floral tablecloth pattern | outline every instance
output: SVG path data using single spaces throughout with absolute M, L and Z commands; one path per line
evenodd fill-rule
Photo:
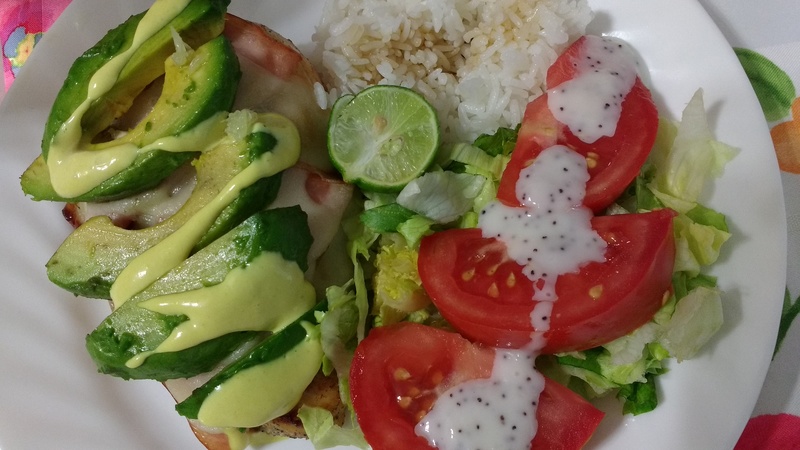
M 2 50 L 3 84 L 6 91 L 10 86 L 18 72 L 43 34 L 58 17 L 70 2 L 70 0 L 3 0 L 0 4 L 0 46 Z
M 800 191 L 800 61 L 800 9 L 794 0 L 766 0 L 758 3 L 758 11 L 751 10 L 757 5 L 747 0 L 700 0 L 733 46 L 753 86 L 771 128 L 771 134 L 780 168 L 785 195 L 789 237 L 787 285 L 782 318 L 772 362 L 758 402 L 735 450 L 781 450 L 800 449 L 800 324 L 795 323 L 800 311 L 800 260 L 795 257 L 800 251 L 800 197 L 792 194 Z M 1 0 L 0 5 L 0 43 L 3 75 L 0 79 L 0 101 L 41 36 L 69 4 L 70 0 Z

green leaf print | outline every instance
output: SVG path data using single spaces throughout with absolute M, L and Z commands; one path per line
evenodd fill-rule
M 787 287 L 785 294 L 782 312 L 775 349 L 773 354 L 773 358 L 777 354 L 784 339 L 791 325 L 800 312 L 800 296 L 792 302 L 788 288 Z
M 791 104 L 796 95 L 795 88 L 789 76 L 780 68 L 764 56 L 752 50 L 741 48 L 733 48 L 751 83 L 765 115 L 768 121 L 777 121 L 789 115 Z

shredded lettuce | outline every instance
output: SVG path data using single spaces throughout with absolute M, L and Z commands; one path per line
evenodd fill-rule
M 424 236 L 432 232 L 432 227 L 436 223 L 432 220 L 420 215 L 416 215 L 397 226 L 397 232 L 405 238 L 408 246 L 415 248 L 419 247 L 419 243 Z
M 626 413 L 639 414 L 650 411 L 658 404 L 656 384 L 658 375 L 666 372 L 665 360 L 673 357 L 679 362 L 694 357 L 720 328 L 723 322 L 721 294 L 714 278 L 702 273 L 703 268 L 717 261 L 724 243 L 731 237 L 725 215 L 699 203 L 704 188 L 709 180 L 721 174 L 724 166 L 736 153 L 735 149 L 714 140 L 708 125 L 700 89 L 684 110 L 680 124 L 662 119 L 655 145 L 648 161 L 634 183 L 607 213 L 641 212 L 668 207 L 679 213 L 673 222 L 676 251 L 672 294 L 651 321 L 628 335 L 594 349 L 556 356 L 561 372 L 572 377 L 568 385 L 588 397 L 603 395 L 615 389 Z
M 719 175 L 736 150 L 713 139 L 703 105 L 702 90 L 698 90 L 683 112 L 680 123 L 662 119 L 654 148 L 636 180 L 606 214 L 641 212 L 668 207 L 678 212 L 673 228 L 677 251 L 672 292 L 651 321 L 628 335 L 590 350 L 538 358 L 537 365 L 543 372 L 588 398 L 617 393 L 625 413 L 640 414 L 653 410 L 658 404 L 657 378 L 667 371 L 667 360 L 674 358 L 679 362 L 694 357 L 718 330 L 723 320 L 721 294 L 713 277 L 703 274 L 703 268 L 715 262 L 731 234 L 724 215 L 702 204 L 703 189 L 710 179 Z M 479 210 L 496 197 L 499 181 L 517 137 L 517 129 L 501 129 L 495 134 L 482 136 L 475 143 L 447 146 L 440 150 L 435 168 L 407 185 L 399 194 L 364 192 L 364 200 L 344 224 L 354 269 L 353 279 L 344 286 L 328 289 L 329 309 L 321 323 L 325 370 L 339 373 L 343 399 L 350 408 L 347 380 L 353 349 L 370 328 L 406 320 L 446 326 L 423 289 L 417 269 L 418 248 L 422 237 L 438 230 L 455 227 L 476 227 Z M 361 445 L 363 438 L 357 430 L 336 426 L 328 411 L 306 408 L 301 411 L 301 418 L 317 448 L 333 445 Z
M 721 174 L 726 163 L 736 155 L 735 149 L 714 139 L 708 123 L 702 95 L 702 90 L 698 90 L 684 109 L 681 120 L 677 126 L 664 119 L 660 121 L 656 144 L 649 158 L 657 168 L 656 176 L 650 186 L 656 197 L 667 206 L 681 213 L 686 213 L 695 206 L 708 180 Z
M 623 400 L 623 414 L 628 414 L 637 415 L 652 411 L 658 404 L 657 391 L 655 379 L 658 374 L 648 373 L 644 382 L 635 382 L 627 385 L 621 386 L 618 392 L 617 397 Z
M 303 423 L 303 427 L 309 439 L 317 449 L 328 448 L 339 446 L 354 446 L 361 449 L 366 449 L 369 447 L 360 429 L 356 426 L 340 426 L 335 423 L 333 416 L 327 409 L 316 407 L 311 407 L 304 405 L 298 411 L 298 416 Z
M 609 391 L 629 384 L 646 382 L 648 374 L 660 373 L 664 370 L 662 362 L 668 355 L 657 346 L 652 345 L 662 333 L 660 326 L 651 322 L 631 333 L 597 348 L 582 352 L 575 352 L 568 354 L 558 355 L 557 360 L 562 365 L 567 373 L 584 381 L 595 395 L 604 395 Z
M 675 297 L 665 304 L 653 320 L 630 334 L 591 350 L 560 355 L 556 357 L 562 371 L 585 384 L 577 390 L 588 397 L 601 396 L 613 390 L 618 390 L 617 396 L 623 401 L 623 409 L 625 413 L 639 414 L 650 411 L 657 406 L 656 378 L 667 371 L 663 363 L 668 357 L 676 358 L 678 362 L 692 358 L 722 326 L 722 304 L 719 289 L 706 286 L 708 279 L 702 277 L 700 282 L 679 300 Z
M 339 374 L 348 374 L 355 346 L 359 323 L 359 313 L 355 294 L 352 288 L 352 280 L 344 286 L 331 286 L 325 291 L 328 302 L 328 311 L 324 314 L 320 323 L 320 336 L 324 356 L 323 361 L 323 373 L 328 376 L 334 369 Z
M 475 197 L 473 202 L 472 213 L 476 213 L 496 198 L 498 185 L 503 172 L 510 158 L 509 154 L 516 141 L 516 130 L 504 128 L 500 128 L 494 135 L 482 135 L 473 145 L 461 143 L 446 147 L 440 152 L 439 161 L 441 166 L 452 172 L 478 175 L 484 178 L 484 182 L 481 192 Z M 462 223 L 458 226 L 464 228 L 477 226 L 477 219 L 468 211 L 462 218 Z
M 422 285 L 417 268 L 418 251 L 408 246 L 403 238 L 396 234 L 383 234 L 380 243 L 380 249 L 375 260 L 376 272 L 373 279 L 374 289 L 374 301 L 372 313 L 377 316 L 383 326 L 403 321 L 409 314 L 427 307 L 431 302 Z
M 456 144 L 445 146 L 441 149 L 438 155 L 438 161 L 439 165 L 452 170 L 458 167 L 452 164 L 455 163 L 460 164 L 459 169 L 452 171 L 461 172 L 467 172 L 481 175 L 489 179 L 499 180 L 509 159 L 507 154 L 491 154 L 481 148 L 465 143 L 456 143 Z
M 695 222 L 689 217 L 685 215 L 679 215 L 673 222 L 677 250 L 675 266 L 675 271 L 684 271 L 695 275 L 699 274 L 702 267 L 712 264 L 718 259 L 722 246 L 731 236 L 729 232 L 721 230 L 716 227 Z
M 362 340 L 366 334 L 366 328 L 367 318 L 369 314 L 369 297 L 366 280 L 368 276 L 365 273 L 365 263 L 368 263 L 371 257 L 370 249 L 379 237 L 379 234 L 365 227 L 361 221 L 356 217 L 347 217 L 343 222 L 343 228 L 348 238 L 348 252 L 353 264 L 353 281 L 355 292 L 355 303 L 359 313 L 359 318 L 357 330 L 358 341 Z
M 515 147 L 520 126 L 519 124 L 514 129 L 502 127 L 498 128 L 493 134 L 483 134 L 478 137 L 472 145 L 479 148 L 491 156 L 504 155 L 509 155 Z
M 472 209 L 474 200 L 482 191 L 486 179 L 482 176 L 446 171 L 437 171 L 427 173 L 407 184 L 399 194 L 397 198 L 397 203 L 404 207 L 441 224 L 446 224 L 456 220 L 465 213 Z
M 397 203 L 390 203 L 365 210 L 360 216 L 361 222 L 368 228 L 377 233 L 385 233 L 397 231 L 398 227 L 404 222 L 412 218 L 417 213 Z
M 684 297 L 677 302 L 670 321 L 664 325 L 658 342 L 674 357 L 680 362 L 693 357 L 711 338 L 722 326 L 723 320 L 721 295 L 719 289 L 700 286 L 693 289 Z

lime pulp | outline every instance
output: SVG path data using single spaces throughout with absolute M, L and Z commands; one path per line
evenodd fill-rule
M 342 175 L 344 180 L 366 190 L 382 192 L 395 192 L 401 190 L 407 183 L 421 175 L 433 161 L 440 142 L 440 131 L 436 111 L 422 95 L 410 89 L 398 86 L 378 85 L 366 89 L 354 96 L 350 95 L 341 98 L 333 105 L 328 131 L 328 149 L 332 162 Z

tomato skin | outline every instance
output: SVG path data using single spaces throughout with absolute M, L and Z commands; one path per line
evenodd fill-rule
M 454 385 L 471 379 L 488 378 L 491 374 L 495 353 L 494 349 L 473 344 L 458 334 L 414 323 L 405 322 L 373 329 L 357 347 L 350 374 L 351 396 L 359 425 L 373 450 L 403 449 L 416 450 L 428 450 L 432 448 L 425 439 L 415 434 L 414 428 L 423 414 L 430 410 L 436 397 Z M 531 450 L 575 450 L 581 448 L 592 435 L 604 414 L 575 393 L 551 380 L 545 378 L 545 387 L 540 397 L 537 411 L 538 431 L 531 444 Z M 420 401 L 413 404 L 419 410 L 409 411 L 401 407 L 398 400 L 409 389 L 418 388 Z M 437 371 L 444 375 L 439 383 L 428 382 L 431 378 L 437 379 Z M 408 380 L 403 379 L 398 373 L 409 374 Z
M 532 163 L 536 156 L 544 150 L 564 141 L 565 137 L 564 132 L 566 127 L 555 119 L 547 106 L 547 94 L 542 94 L 527 105 L 519 131 L 514 149 L 504 171 L 498 186 L 497 199 L 508 206 L 516 207 L 522 205 L 516 194 L 516 185 L 520 172 Z
M 476 346 L 457 334 L 413 323 L 399 323 L 395 325 L 374 328 L 357 347 L 349 375 L 351 396 L 358 422 L 367 440 L 374 450 L 401 448 L 410 450 L 431 448 L 425 439 L 415 434 L 414 427 L 419 421 L 419 413 L 428 411 L 436 397 L 452 385 L 470 379 L 490 377 L 494 358 L 494 350 Z M 398 397 L 406 395 L 405 391 L 416 387 L 420 392 L 420 400 L 408 408 L 402 408 L 398 403 Z M 405 370 L 413 376 L 409 383 L 400 383 L 394 375 L 399 370 Z M 438 372 L 445 376 L 441 382 L 435 384 L 430 378 Z
M 558 300 L 554 303 L 549 330 L 544 333 L 546 344 L 542 350 L 544 354 L 583 350 L 600 345 L 625 335 L 646 323 L 664 303 L 665 295 L 670 289 L 675 250 L 672 228 L 673 211 L 666 209 L 642 214 L 631 214 L 593 217 L 592 226 L 608 244 L 603 263 L 591 262 L 577 273 L 560 275 L 556 285 Z M 521 274 L 521 266 L 506 256 L 501 242 L 491 238 L 483 238 L 479 229 L 453 229 L 427 236 L 421 242 L 418 267 L 423 285 L 444 318 L 463 335 L 473 341 L 496 347 L 522 348 L 530 342 L 533 329 L 530 316 L 534 306 L 532 283 Z M 492 296 L 487 286 L 499 286 L 498 295 Z M 516 281 L 512 284 L 507 282 L 511 277 Z
M 604 417 L 604 413 L 593 406 L 577 394 L 566 387 L 545 377 L 545 388 L 542 392 L 539 399 L 539 411 L 547 412 L 547 414 L 537 414 L 537 418 L 539 430 L 531 443 L 531 450 L 562 450 L 579 449 L 584 446 Z
M 655 141 L 658 127 L 658 113 L 650 92 L 638 77 L 623 102 L 620 118 L 614 135 L 602 137 L 590 144 L 583 142 L 553 116 L 547 105 L 547 94 L 543 94 L 527 106 L 514 150 L 500 183 L 497 196 L 499 200 L 510 206 L 520 206 L 515 190 L 520 171 L 532 162 L 540 152 L 554 145 L 564 145 L 586 157 L 589 164 L 590 179 L 587 184 L 584 205 L 597 213 L 602 211 L 614 201 L 636 177 L 650 152 Z M 548 70 L 547 83 L 549 90 L 577 75 L 572 62 L 579 54 L 585 38 L 581 38 L 566 50 Z

